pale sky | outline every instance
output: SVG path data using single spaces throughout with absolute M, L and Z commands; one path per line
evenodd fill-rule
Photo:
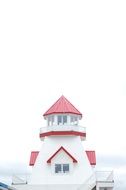
M 26 173 L 30 170 L 27 167 L 29 161 L 30 151 L 40 149 L 41 143 L 39 139 L 39 128 L 45 125 L 42 115 L 62 94 L 69 100 L 83 113 L 83 118 L 80 124 L 87 128 L 87 141 L 84 143 L 85 149 L 96 149 L 98 168 L 112 169 L 115 171 L 116 189 L 126 189 L 126 184 L 125 180 L 126 172 L 126 84 L 126 1 L 114 0 L 108 0 L 104 1 L 100 0 L 85 1 L 79 0 L 41 0 L 35 1 L 31 0 L 13 1 L 1 0 L 0 3 L 0 130 L 0 175 L 5 174 L 11 175 L 13 173 Z

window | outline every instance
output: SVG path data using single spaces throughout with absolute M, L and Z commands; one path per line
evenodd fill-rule
M 49 116 L 48 119 L 48 126 L 54 125 L 54 116 Z
M 73 124 L 74 118 L 75 117 L 71 116 L 71 124 Z
M 67 116 L 63 116 L 63 124 L 67 124 Z
M 72 125 L 77 125 L 78 123 L 78 118 L 75 116 L 71 116 L 71 121 L 70 121 Z
M 69 164 L 55 164 L 55 173 L 69 173 L 70 169 L 69 168 Z
M 58 115 L 58 125 L 66 125 L 67 123 L 67 115 Z
M 48 117 L 48 126 L 51 126 L 51 117 Z
M 77 117 L 75 117 L 74 120 L 74 125 L 77 125 Z
M 54 116 L 52 116 L 52 125 L 54 125 Z
M 58 125 L 62 124 L 62 117 L 60 116 L 58 116 Z
M 55 164 L 55 173 L 61 173 L 61 164 Z
M 63 164 L 63 173 L 68 173 L 69 171 L 69 164 Z

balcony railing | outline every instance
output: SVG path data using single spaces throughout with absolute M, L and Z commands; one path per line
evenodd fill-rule
M 96 180 L 99 182 L 113 182 L 114 177 L 113 172 L 114 171 L 96 171 Z
M 75 131 L 79 132 L 86 133 L 86 128 L 81 126 L 75 125 L 56 125 L 54 126 L 49 126 L 40 128 L 40 134 L 43 133 L 49 132 L 52 131 Z

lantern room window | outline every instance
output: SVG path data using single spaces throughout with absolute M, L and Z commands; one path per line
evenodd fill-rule
M 58 116 L 58 125 L 61 125 L 62 123 L 62 117 L 60 116 Z
M 63 123 L 64 125 L 67 124 L 67 116 L 63 116 Z
M 47 126 L 52 126 L 59 125 L 63 126 L 61 125 L 78 125 L 79 121 L 79 117 L 75 115 L 71 115 L 63 114 L 64 115 L 59 114 L 57 115 L 51 115 L 47 117 Z
M 78 125 L 78 118 L 75 116 L 71 116 L 71 120 L 70 120 L 72 125 Z
M 49 116 L 48 119 L 48 126 L 54 125 L 54 116 Z
M 66 125 L 67 123 L 67 115 L 58 115 L 58 123 L 57 121 L 58 125 Z

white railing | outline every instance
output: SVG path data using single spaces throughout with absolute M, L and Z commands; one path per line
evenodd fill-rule
M 92 175 L 85 181 L 84 182 L 84 183 L 80 185 L 80 187 L 76 190 L 91 190 L 93 187 L 94 189 L 94 187 L 96 184 L 96 179 L 94 174 Z
M 16 175 L 12 175 L 12 185 L 23 184 L 27 184 L 27 177 L 23 175 L 24 176 L 19 177 L 21 176 Z
M 96 180 L 99 182 L 113 182 L 114 178 L 114 176 L 113 171 L 96 171 Z
M 43 133 L 53 131 L 74 131 L 86 133 L 86 128 L 81 126 L 75 125 L 56 125 L 54 126 L 49 126 L 40 128 L 40 134 Z
M 97 186 L 97 182 L 102 183 L 104 183 L 105 186 L 106 182 L 108 186 L 108 182 L 111 186 L 112 188 L 113 186 L 114 180 L 112 179 L 114 179 L 113 175 L 113 171 L 96 171 L 95 174 L 94 174 L 85 181 L 84 182 L 77 190 L 90 190 L 96 186 Z

